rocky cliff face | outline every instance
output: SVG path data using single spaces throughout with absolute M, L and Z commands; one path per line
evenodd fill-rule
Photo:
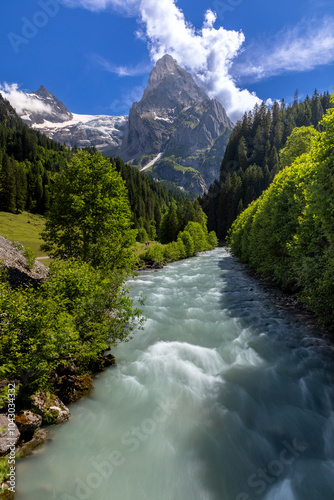
M 171 56 L 166 55 L 158 61 L 150 76 L 149 82 L 140 102 L 133 105 L 130 111 L 129 120 L 123 142 L 119 152 L 124 161 L 130 162 L 142 169 L 147 169 L 155 177 L 171 180 L 182 187 L 200 193 L 219 175 L 220 162 L 223 155 L 233 126 L 221 104 L 215 100 L 210 100 L 206 94 L 195 82 L 190 74 L 179 66 Z M 175 171 L 174 179 L 171 170 Z M 156 156 L 157 162 L 153 163 Z

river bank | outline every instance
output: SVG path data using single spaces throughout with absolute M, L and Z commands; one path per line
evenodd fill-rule
M 308 325 L 310 329 L 317 329 L 319 338 L 320 339 L 314 339 L 315 346 L 321 338 L 325 345 L 334 353 L 334 332 L 319 324 L 319 319 L 316 314 L 309 310 L 303 303 L 298 300 L 298 293 L 288 293 L 275 286 L 269 281 L 265 279 L 256 271 L 241 263 L 245 271 L 250 277 L 255 279 L 263 291 L 268 297 L 272 303 L 284 312 L 293 311 L 293 313 L 299 320 L 303 321 Z

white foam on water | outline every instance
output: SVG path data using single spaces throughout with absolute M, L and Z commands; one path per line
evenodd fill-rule
M 276 485 L 272 488 L 271 489 L 265 497 L 264 500 L 297 500 L 292 490 L 291 481 L 290 479 L 285 479 L 277 485 Z

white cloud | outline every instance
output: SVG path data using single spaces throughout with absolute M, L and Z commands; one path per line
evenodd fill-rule
M 93 63 L 103 68 L 105 71 L 116 74 L 121 77 L 126 76 L 138 76 L 147 74 L 153 67 L 150 65 L 140 63 L 135 66 L 125 66 L 127 65 L 119 66 L 115 65 L 111 63 L 103 57 L 99 55 L 93 54 L 89 57 Z
M 232 70 L 235 75 L 253 80 L 258 80 L 288 72 L 292 72 L 296 71 L 300 72 L 312 70 L 319 66 L 329 64 L 334 61 L 334 20 L 331 18 L 326 18 L 320 24 L 315 22 L 303 22 L 293 28 L 286 29 L 280 32 L 272 39 L 260 44 L 251 44 L 241 57 L 239 62 L 235 64 Z
M 0 84 L 0 92 L 4 98 L 8 100 L 17 113 L 21 116 L 28 112 L 46 114 L 50 114 L 52 110 L 51 106 L 47 105 L 38 99 L 37 97 L 31 96 L 18 89 L 18 84 L 8 84 L 5 82 L 4 84 Z
M 214 28 L 216 16 L 210 9 L 206 12 L 203 26 L 201 30 L 196 31 L 194 27 L 186 21 L 183 12 L 178 8 L 173 0 L 160 0 L 158 4 L 155 0 L 141 0 L 141 18 L 146 27 L 146 33 L 152 60 L 155 61 L 167 53 L 173 56 L 181 66 L 190 71 L 196 79 L 212 98 L 216 98 L 222 103 L 231 119 L 235 121 L 241 117 L 244 112 L 253 108 L 255 104 L 260 102 L 260 99 L 248 91 L 239 89 L 230 74 L 230 69 L 233 61 L 239 53 L 244 42 L 245 38 L 243 33 L 231 30 L 226 30 L 222 27 Z

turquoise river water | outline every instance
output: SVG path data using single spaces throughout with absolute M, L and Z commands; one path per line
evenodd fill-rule
M 147 299 L 144 309 L 147 319 L 144 330 L 138 331 L 130 342 L 118 346 L 114 352 L 119 364 L 96 377 L 93 395 L 71 406 L 72 420 L 65 425 L 51 428 L 50 439 L 36 454 L 19 462 L 17 500 L 334 500 L 334 354 L 321 336 L 317 341 L 318 330 L 301 317 L 277 307 L 259 285 L 225 249 L 217 249 L 194 258 L 172 264 L 157 272 L 145 272 L 133 280 L 132 296 L 137 297 L 142 293 Z

